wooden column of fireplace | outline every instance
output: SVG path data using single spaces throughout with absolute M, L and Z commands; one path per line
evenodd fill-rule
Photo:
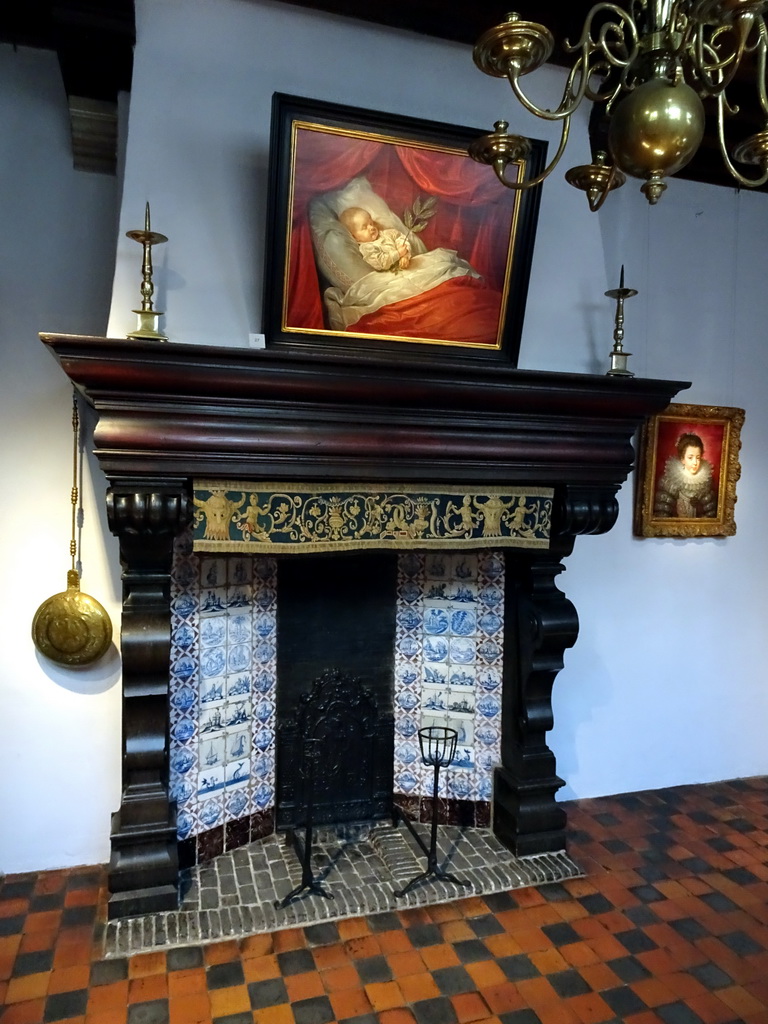
M 486 362 L 327 356 L 320 353 L 238 349 L 45 334 L 42 339 L 95 412 L 94 449 L 110 485 L 107 500 L 111 530 L 119 537 L 123 571 L 123 788 L 120 808 L 113 817 L 109 914 L 114 917 L 175 908 L 177 901 L 176 811 L 168 793 L 168 687 L 170 631 L 169 581 L 173 537 L 188 521 L 192 478 L 476 485 L 547 485 L 555 488 L 553 539 L 548 551 L 515 549 L 507 555 L 506 631 L 502 707 L 502 764 L 495 772 L 493 829 L 511 850 L 523 854 L 565 848 L 565 815 L 554 799 L 561 782 L 545 735 L 552 726 L 551 691 L 566 648 L 575 642 L 578 626 L 575 610 L 554 583 L 578 534 L 607 532 L 618 513 L 616 493 L 633 466 L 632 437 L 644 417 L 664 409 L 685 382 L 522 371 Z

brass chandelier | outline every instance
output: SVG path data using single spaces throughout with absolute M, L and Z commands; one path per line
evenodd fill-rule
M 592 211 L 599 209 L 610 191 L 624 184 L 626 174 L 644 180 L 641 190 L 653 205 L 667 187 L 663 179 L 681 170 L 695 154 L 704 136 L 705 118 L 702 98 L 711 97 L 716 107 L 718 144 L 725 166 L 738 185 L 756 188 L 768 182 L 768 97 L 766 93 L 766 53 L 768 42 L 765 18 L 768 0 L 630 0 L 626 10 L 614 3 L 600 2 L 588 12 L 579 41 L 572 45 L 567 40 L 564 49 L 575 57 L 558 107 L 550 110 L 535 105 L 524 92 L 520 80 L 548 60 L 555 45 L 552 33 L 545 27 L 510 13 L 504 22 L 485 32 L 474 47 L 474 60 L 479 69 L 490 76 L 507 78 L 516 98 L 533 116 L 561 123 L 560 143 L 552 161 L 538 177 L 524 181 L 511 180 L 504 174 L 509 164 L 528 155 L 527 139 L 508 133 L 508 122 L 497 121 L 493 132 L 473 142 L 469 151 L 474 160 L 492 166 L 501 183 L 512 189 L 526 189 L 543 181 L 560 161 L 568 139 L 571 118 L 584 99 L 604 105 L 608 124 L 608 151 L 596 154 L 592 163 L 569 169 L 565 180 L 586 193 Z M 753 68 L 762 129 L 736 145 L 730 155 L 725 141 L 725 117 L 738 113 L 738 107 L 726 95 L 740 68 L 749 63 Z M 759 168 L 755 177 L 747 177 L 734 166 L 734 161 Z

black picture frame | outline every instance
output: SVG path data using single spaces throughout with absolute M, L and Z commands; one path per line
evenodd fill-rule
M 539 209 L 540 186 L 520 191 L 502 187 L 489 167 L 473 162 L 466 149 L 483 131 L 277 93 L 273 95 L 270 153 L 263 312 L 263 328 L 267 347 L 364 359 L 370 357 L 428 361 L 487 360 L 517 366 Z M 384 271 L 365 264 L 359 245 L 338 218 L 342 206 L 364 211 L 407 255 Z M 520 180 L 538 175 L 546 160 L 546 142 L 532 139 L 529 156 L 517 166 Z

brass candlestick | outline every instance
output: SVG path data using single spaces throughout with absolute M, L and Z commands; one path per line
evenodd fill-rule
M 150 205 L 147 201 L 145 211 L 145 224 L 143 230 L 133 230 L 126 232 L 127 236 L 143 245 L 141 297 L 142 295 L 141 309 L 133 310 L 138 316 L 138 328 L 126 336 L 132 339 L 157 340 L 168 341 L 167 336 L 158 330 L 158 319 L 164 313 L 153 309 L 152 296 L 154 292 L 154 285 L 152 279 L 152 261 L 151 250 L 153 245 L 163 243 L 169 240 L 163 234 L 151 231 L 150 224 Z
M 615 324 L 613 333 L 614 345 L 610 355 L 611 365 L 606 375 L 625 376 L 634 376 L 634 373 L 627 368 L 627 360 L 631 354 L 624 351 L 622 343 L 624 335 L 624 299 L 637 295 L 637 290 L 624 287 L 624 265 L 621 268 L 619 288 L 606 291 L 605 296 L 616 300 Z

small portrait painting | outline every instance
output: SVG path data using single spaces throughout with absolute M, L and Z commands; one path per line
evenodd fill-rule
M 642 537 L 663 536 L 680 537 L 732 535 L 735 531 L 734 511 L 736 482 L 739 475 L 740 430 L 744 417 L 743 410 L 721 407 L 671 405 L 664 413 L 651 418 L 644 429 L 640 454 L 640 478 L 636 507 L 635 534 Z

